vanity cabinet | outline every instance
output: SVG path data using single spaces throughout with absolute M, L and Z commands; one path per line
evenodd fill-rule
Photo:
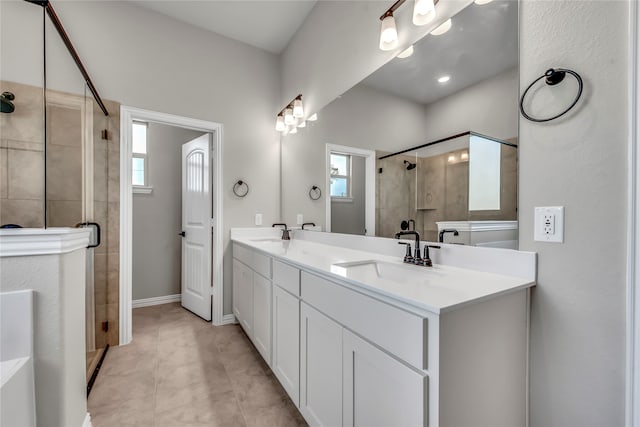
M 342 369 L 343 361 L 342 338 L 342 326 L 327 317 L 304 302 L 301 305 L 301 328 L 300 357 L 301 363 L 300 370 L 301 374 L 300 389 L 300 411 L 311 426 L 342 426 L 342 403 L 343 381 Z
M 343 427 L 404 426 L 426 426 L 426 409 L 425 403 L 427 379 L 426 375 L 407 366 L 346 329 L 343 330 Z
M 234 245 L 233 274 L 233 301 L 232 305 L 234 315 L 266 362 L 271 365 L 271 312 L 272 294 L 271 271 L 271 258 L 252 250 L 238 245 Z
M 300 302 L 299 298 L 300 278 L 300 270 L 274 260 L 273 265 L 273 300 L 272 304 L 273 316 L 273 322 L 272 326 L 273 338 L 272 370 L 294 403 L 299 407 L 300 379 Z

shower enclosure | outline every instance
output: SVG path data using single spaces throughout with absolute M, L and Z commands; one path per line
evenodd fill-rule
M 91 247 L 87 251 L 86 310 L 87 382 L 91 380 L 95 368 L 108 346 L 118 344 L 118 293 L 119 141 L 119 104 L 97 100 L 92 95 L 93 87 L 69 52 L 66 39 L 55 26 L 56 14 L 46 10 L 46 3 L 25 2 L 0 2 L 1 37 L 0 88 L 2 107 L 0 117 L 0 224 L 35 228 L 62 227 L 93 227 Z M 16 38 L 15 34 L 29 35 Z

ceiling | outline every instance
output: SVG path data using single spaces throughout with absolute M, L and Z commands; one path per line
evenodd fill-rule
M 431 103 L 518 65 L 518 3 L 510 0 L 495 0 L 489 4 L 481 5 L 472 4 L 452 18 L 452 28 L 445 34 L 438 36 L 428 35 L 414 45 L 414 55 L 404 59 L 394 59 L 365 79 L 361 83 L 388 93 L 423 104 Z M 437 78 L 448 74 L 451 78 L 446 84 L 438 83 Z M 403 28 L 397 28 L 400 33 Z
M 141 7 L 158 12 L 165 15 L 195 26 L 248 44 L 276 54 L 280 54 L 300 27 L 315 4 L 316 0 L 288 0 L 282 1 L 260 0 L 237 0 L 233 1 L 205 0 L 194 1 L 190 0 L 132 0 L 131 2 Z

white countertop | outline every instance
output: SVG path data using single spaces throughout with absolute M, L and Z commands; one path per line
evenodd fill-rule
M 256 237 L 232 237 L 233 241 L 255 249 L 282 261 L 319 274 L 334 280 L 339 280 L 409 305 L 418 309 L 438 314 L 503 294 L 530 287 L 536 285 L 534 280 L 449 266 L 434 264 L 433 268 L 403 264 L 401 256 L 393 257 L 376 253 L 351 249 L 310 241 L 293 239 L 289 241 Z M 363 261 L 375 261 L 380 263 L 378 270 L 371 264 L 356 268 L 346 268 L 337 264 L 362 262 Z M 398 254 L 402 253 L 401 247 Z

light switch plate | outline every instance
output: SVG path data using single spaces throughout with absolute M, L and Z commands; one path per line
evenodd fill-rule
M 262 218 L 262 214 L 260 213 L 256 213 L 255 216 L 255 225 L 257 226 L 262 225 L 263 220 Z
M 297 214 L 297 225 L 299 225 L 303 224 L 303 214 Z
M 536 207 L 534 217 L 534 240 L 545 242 L 563 243 L 564 237 L 564 207 L 558 206 L 554 207 Z

